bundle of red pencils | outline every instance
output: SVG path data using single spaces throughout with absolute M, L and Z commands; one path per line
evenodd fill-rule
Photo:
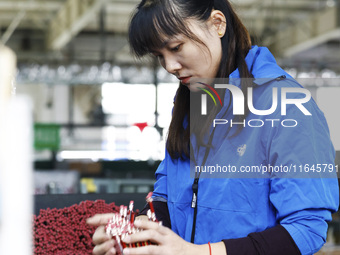
M 113 217 L 108 222 L 105 229 L 107 234 L 111 236 L 115 241 L 115 247 L 118 255 L 122 255 L 124 247 L 137 247 L 149 245 L 151 244 L 150 241 L 144 242 L 140 242 L 131 244 L 127 244 L 122 241 L 126 236 L 142 231 L 143 230 L 134 226 L 134 222 L 136 214 L 133 210 L 134 202 L 130 201 L 129 207 L 121 205 L 119 212 L 115 213 Z M 150 208 L 147 212 L 148 219 L 151 221 L 158 222 L 156 218 L 154 208 L 152 202 L 152 192 L 150 192 L 146 198 Z

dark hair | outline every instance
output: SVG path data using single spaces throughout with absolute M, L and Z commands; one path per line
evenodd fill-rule
M 154 50 L 162 47 L 164 38 L 182 34 L 195 41 L 204 44 L 191 31 L 187 26 L 186 20 L 190 18 L 200 21 L 203 23 L 209 19 L 210 15 L 213 10 L 219 10 L 225 15 L 226 21 L 226 34 L 221 38 L 222 48 L 222 58 L 216 78 L 228 78 L 231 72 L 238 68 L 242 78 L 252 78 L 244 59 L 251 47 L 251 40 L 248 32 L 227 0 L 143 0 L 138 6 L 132 17 L 129 28 L 129 41 L 132 52 L 138 57 L 148 54 Z M 205 121 L 206 125 L 202 128 L 202 117 L 190 118 L 189 124 L 190 110 L 190 93 L 187 87 L 180 85 L 177 91 L 174 107 L 167 140 L 167 149 L 172 159 L 189 157 L 190 131 L 198 136 L 198 142 L 202 144 L 204 134 L 218 110 L 212 111 Z M 252 86 L 248 79 L 242 79 L 241 89 L 246 96 L 247 93 L 247 87 Z

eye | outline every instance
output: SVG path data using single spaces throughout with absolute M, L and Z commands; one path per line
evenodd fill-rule
M 171 48 L 171 51 L 175 52 L 179 51 L 182 45 L 183 44 L 179 44 L 175 47 Z

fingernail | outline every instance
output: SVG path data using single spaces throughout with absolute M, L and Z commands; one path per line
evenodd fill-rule
M 116 250 L 113 248 L 111 248 L 110 251 L 111 254 L 116 254 Z
M 126 248 L 123 250 L 123 254 L 130 254 L 130 250 Z

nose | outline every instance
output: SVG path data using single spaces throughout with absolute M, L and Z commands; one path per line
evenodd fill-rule
M 164 62 L 163 66 L 167 71 L 168 72 L 172 74 L 176 74 L 182 67 L 181 63 L 174 57 L 169 57 L 171 56 L 164 58 Z

